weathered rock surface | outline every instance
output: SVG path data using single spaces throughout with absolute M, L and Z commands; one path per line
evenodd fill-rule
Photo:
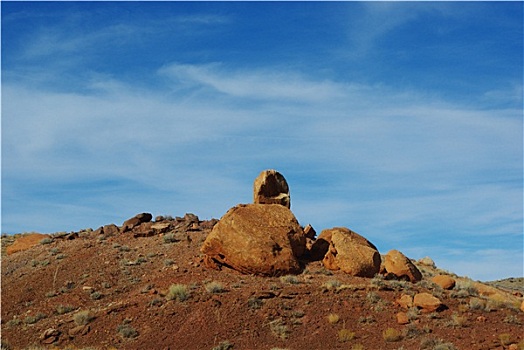
M 416 282 L 422 280 L 422 274 L 414 264 L 403 254 L 397 250 L 390 250 L 385 256 L 384 267 L 387 274 L 392 274 L 400 279 L 406 279 L 412 282 Z
M 16 239 L 14 243 L 6 248 L 6 253 L 9 255 L 21 251 L 29 249 L 34 246 L 40 243 L 45 238 L 49 237 L 49 235 L 37 233 L 33 233 L 35 234 L 30 234 L 22 236 Z
M 111 236 L 119 234 L 120 230 L 115 224 L 108 224 L 101 227 L 94 231 L 94 234 L 102 234 L 106 235 Z
M 448 290 L 453 289 L 456 283 L 455 279 L 448 275 L 437 275 L 433 277 L 432 276 L 431 281 L 438 285 L 442 288 Z
M 401 297 L 396 300 L 396 303 L 400 306 L 405 309 L 408 309 L 412 307 L 413 305 L 413 297 L 410 295 L 406 294 L 402 294 Z
M 302 229 L 292 212 L 287 208 L 279 204 L 248 204 L 233 207 L 220 219 L 206 239 L 201 249 L 205 256 L 204 261 L 208 267 L 218 268 L 223 265 L 230 267 L 243 273 L 273 276 L 300 272 L 301 268 L 298 259 L 305 252 L 305 239 Z
M 254 181 L 254 204 L 280 204 L 290 209 L 290 196 L 288 184 L 283 175 L 275 170 L 263 170 Z
M 427 313 L 433 312 L 438 310 L 443 306 L 441 300 L 431 294 L 427 293 L 423 292 L 425 293 L 419 293 L 414 296 L 413 302 L 414 306 L 421 308 L 423 312 L 429 312 Z
M 312 247 L 310 252 L 310 256 L 313 260 L 321 256 L 325 267 L 331 270 L 341 270 L 353 276 L 368 277 L 372 277 L 379 272 L 381 260 L 380 255 L 376 247 L 366 239 L 360 235 L 344 227 L 337 227 L 335 228 L 323 230 Z
M 125 221 L 122 226 L 122 230 L 120 231 L 125 232 L 131 230 L 135 227 L 138 226 L 143 223 L 150 222 L 152 219 L 152 214 L 148 213 L 141 213 Z

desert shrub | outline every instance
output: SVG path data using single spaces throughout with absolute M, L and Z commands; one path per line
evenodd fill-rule
M 376 321 L 374 317 L 372 316 L 362 316 L 358 318 L 358 323 L 363 324 L 374 324 Z
M 257 297 L 252 297 L 248 299 L 248 307 L 251 309 L 260 309 L 263 305 L 263 300 Z
M 421 350 L 456 350 L 455 346 L 451 343 L 445 343 L 443 340 L 434 338 L 425 338 L 421 340 L 420 347 Z
M 323 289 L 330 290 L 336 289 L 342 285 L 342 284 L 340 281 L 336 280 L 330 280 L 326 282 L 322 285 L 322 287 Z
M 510 345 L 511 344 L 515 341 L 514 340 L 511 334 L 507 333 L 503 333 L 498 336 L 501 345 L 506 346 Z
M 56 306 L 56 312 L 60 315 L 71 312 L 72 311 L 76 309 L 74 306 L 69 305 L 65 305 L 59 304 L 61 305 Z
M 486 301 L 482 299 L 478 298 L 471 298 L 469 302 L 469 309 L 472 310 L 476 310 L 485 311 L 486 309 Z
M 173 233 L 168 233 L 163 236 L 163 239 L 164 243 L 168 244 L 171 243 L 175 243 L 179 241 Z
M 59 260 L 63 259 L 67 257 L 65 254 L 59 254 L 54 257 L 58 260 Z
M 222 293 L 226 291 L 225 287 L 219 282 L 214 281 L 206 284 L 205 283 L 205 288 L 208 293 L 216 294 L 218 293 Z
M 507 315 L 504 319 L 503 322 L 510 324 L 512 324 L 521 325 L 522 323 L 517 316 L 513 315 L 509 314 L 511 315 Z
M 11 328 L 12 327 L 18 326 L 22 321 L 21 320 L 17 318 L 14 318 L 12 319 L 8 321 L 7 321 L 6 325 Z
M 168 293 L 165 297 L 169 300 L 185 301 L 189 296 L 189 293 L 186 285 L 180 284 L 172 284 L 169 289 Z
M 124 338 L 134 338 L 138 336 L 138 332 L 127 322 L 123 321 L 125 322 L 117 326 L 117 332 Z
M 292 275 L 286 275 L 280 277 L 280 281 L 283 283 L 292 284 L 299 284 L 300 282 L 299 280 L 296 276 Z
M 37 322 L 42 319 L 46 318 L 47 316 L 48 315 L 41 313 L 39 313 L 33 316 L 28 316 L 24 319 L 24 323 L 27 324 L 33 324 Z
M 416 307 L 412 307 L 408 309 L 406 313 L 408 320 L 411 322 L 416 320 L 419 319 L 420 315 L 420 310 Z
M 453 290 L 450 295 L 451 297 L 456 298 L 463 298 L 472 296 L 476 296 L 478 295 L 478 291 L 476 287 L 474 286 L 473 281 L 466 281 L 461 280 L 457 281 L 455 286 Z
M 0 342 L 0 349 L 5 350 L 11 350 L 12 348 L 10 344 L 4 339 L 1 339 Z
M 387 285 L 384 276 L 380 274 L 375 274 L 373 278 L 372 278 L 370 282 L 372 286 L 377 287 L 375 288 L 381 289 L 385 288 Z
M 75 323 L 80 326 L 81 325 L 86 325 L 90 323 L 94 318 L 94 317 L 89 310 L 84 310 L 76 313 L 73 317 Z
M 174 260 L 170 259 L 165 259 L 164 261 L 164 265 L 166 266 L 170 266 L 174 265 L 175 261 L 174 263 Z
M 408 339 L 412 339 L 417 337 L 424 333 L 423 331 L 418 328 L 415 324 L 408 324 L 404 329 L 404 334 L 403 336 Z
M 57 295 L 56 291 L 50 291 L 46 293 L 45 296 L 49 298 L 57 296 Z
M 446 321 L 446 325 L 450 327 L 457 328 L 466 327 L 467 325 L 467 321 L 466 317 L 460 315 L 456 313 L 454 313 L 451 315 L 451 319 L 447 322 Z
M 40 242 L 40 244 L 44 245 L 53 243 L 54 241 L 54 239 L 50 237 L 47 237 L 43 239 Z
M 368 294 L 367 292 L 366 299 L 367 301 L 373 304 L 378 303 L 381 299 L 381 298 L 377 293 L 373 292 L 369 292 Z
M 335 324 L 339 322 L 340 318 L 338 314 L 334 314 L 332 313 L 327 316 L 329 324 Z
M 355 332 L 353 332 L 347 329 L 343 328 L 338 331 L 338 338 L 339 342 L 345 342 L 353 340 L 355 337 Z
M 387 329 L 383 331 L 382 336 L 383 334 L 383 339 L 387 342 L 396 342 L 401 340 L 402 339 L 402 335 L 400 331 L 394 328 L 387 328 Z
M 352 350 L 364 350 L 364 346 L 363 345 L 359 343 L 360 344 L 354 344 L 351 349 Z
M 132 249 L 129 246 L 125 245 L 121 246 L 118 247 L 120 248 L 118 248 L 120 252 L 128 252 Z
M 102 294 L 100 292 L 96 291 L 95 291 L 90 294 L 90 298 L 93 300 L 98 300 L 102 298 Z
M 223 341 L 218 345 L 212 348 L 212 350 L 229 350 L 233 348 L 234 344 L 229 342 L 230 341 Z
M 290 332 L 287 326 L 283 323 L 281 318 L 269 322 L 271 332 L 276 336 L 282 339 L 287 339 L 289 335 Z

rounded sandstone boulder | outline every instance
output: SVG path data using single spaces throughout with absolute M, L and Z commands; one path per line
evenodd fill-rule
M 395 276 L 400 279 L 406 279 L 412 282 L 416 282 L 422 280 L 422 274 L 414 264 L 403 254 L 397 250 L 391 250 L 385 255 L 384 262 L 384 267 L 387 273 Z
M 331 270 L 341 270 L 353 276 L 368 277 L 372 277 L 379 272 L 381 261 L 380 255 L 376 247 L 364 237 L 344 227 L 337 227 L 335 228 L 323 230 L 311 248 L 311 255 L 314 259 L 323 256 L 323 263 L 325 267 Z
M 216 268 L 224 265 L 246 274 L 252 274 L 274 276 L 301 272 L 301 267 L 297 259 L 305 252 L 306 240 L 301 227 L 292 212 L 286 207 L 279 204 L 248 204 L 233 207 L 222 217 L 205 240 L 201 250 L 205 255 L 205 262 L 208 267 Z

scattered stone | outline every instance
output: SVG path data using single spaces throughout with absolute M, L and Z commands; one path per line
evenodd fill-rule
M 288 184 L 283 175 L 275 170 L 263 170 L 254 181 L 254 204 L 280 204 L 290 209 L 290 196 Z
M 438 285 L 442 288 L 448 290 L 453 289 L 456 283 L 455 279 L 448 275 L 436 275 L 430 280 L 433 282 Z
M 69 336 L 73 337 L 76 336 L 80 335 L 84 335 L 88 334 L 90 330 L 90 326 L 88 325 L 80 325 L 69 330 L 68 332 Z
M 33 234 L 23 235 L 15 240 L 13 244 L 7 247 L 6 250 L 7 256 L 17 252 L 22 251 L 29 249 L 38 244 L 44 239 L 51 237 L 46 234 L 35 233 Z
M 411 295 L 403 294 L 402 294 L 400 298 L 396 300 L 396 303 L 400 306 L 405 309 L 408 309 L 412 307 L 413 305 L 413 298 Z
M 186 213 L 184 216 L 183 220 L 189 224 L 195 223 L 198 224 L 199 222 L 199 217 L 194 214 L 190 213 Z
M 40 337 L 40 340 L 45 344 L 51 344 L 58 340 L 59 337 L 61 333 L 59 330 L 52 328 L 47 328 Z
M 155 222 L 161 222 L 165 220 L 165 217 L 161 215 L 155 217 Z
M 218 222 L 218 220 L 216 219 L 212 219 L 210 220 L 202 221 L 200 225 L 202 229 L 212 229 Z
M 122 232 L 126 232 L 131 230 L 135 227 L 138 226 L 143 223 L 150 222 L 152 219 L 152 215 L 149 213 L 141 213 L 125 221 L 122 226 Z
M 441 301 L 436 297 L 431 294 L 427 293 L 423 292 L 425 293 L 419 293 L 414 296 L 413 302 L 414 306 L 421 308 L 423 312 L 429 312 L 427 313 L 438 311 L 443 305 Z
M 436 264 L 435 263 L 430 257 L 426 256 L 426 257 L 419 259 L 418 262 L 419 264 L 433 268 L 436 268 Z
M 102 227 L 101 227 L 94 231 L 94 234 L 103 234 L 109 236 L 111 236 L 119 234 L 120 231 L 118 227 L 114 224 L 109 224 Z
M 385 256 L 384 267 L 387 273 L 395 276 L 400 279 L 406 279 L 412 282 L 416 282 L 422 280 L 422 275 L 416 266 L 403 254 L 397 250 L 390 250 Z
M 379 272 L 381 261 L 380 255 L 376 247 L 366 239 L 360 235 L 344 227 L 337 227 L 332 229 L 323 230 L 317 240 L 322 247 L 325 247 L 324 241 L 329 243 L 327 251 L 324 256 L 323 263 L 326 268 L 332 270 L 340 270 L 353 276 L 368 277 L 373 277 Z M 318 249 L 313 249 L 317 255 L 323 253 Z
M 407 314 L 404 312 L 398 312 L 396 315 L 397 323 L 401 325 L 404 325 L 409 323 L 409 320 Z
M 301 267 L 297 258 L 304 254 L 305 248 L 305 238 L 301 228 L 292 212 L 287 208 L 281 205 L 271 204 L 249 204 L 234 206 L 220 219 L 206 239 L 201 249 L 205 256 L 204 261 L 207 267 L 218 268 L 223 265 L 247 274 L 274 276 L 301 272 Z
M 487 320 L 485 316 L 478 316 L 476 319 L 477 322 L 481 322 L 482 323 L 486 322 L 486 320 Z

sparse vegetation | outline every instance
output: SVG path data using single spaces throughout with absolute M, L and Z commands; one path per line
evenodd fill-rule
M 182 284 L 175 284 L 171 285 L 167 294 L 166 297 L 167 300 L 176 300 L 181 302 L 187 300 L 189 296 L 189 294 L 187 286 Z
M 163 238 L 164 243 L 168 244 L 173 243 L 175 243 L 179 241 L 173 233 L 168 233 L 164 235 Z
M 425 338 L 421 340 L 420 347 L 421 350 L 456 350 L 455 346 L 451 343 L 447 343 L 440 339 L 432 338 Z
M 343 328 L 338 331 L 338 338 L 339 342 L 345 342 L 353 340 L 355 337 L 355 332 L 353 332 L 347 329 Z
M 45 245 L 50 244 L 54 242 L 54 239 L 50 237 L 47 237 L 43 239 L 40 242 L 40 244 Z
M 98 300 L 102 298 L 102 294 L 101 293 L 97 291 L 93 291 L 90 295 L 90 298 L 93 300 Z
M 510 314 L 511 315 L 507 315 L 504 319 L 503 322 L 510 324 L 512 324 L 521 325 L 522 323 L 517 316 Z
M 332 314 L 329 314 L 327 318 L 328 318 L 328 322 L 331 324 L 335 324 L 339 322 L 340 318 L 338 314 L 330 313 Z
M 92 314 L 89 310 L 84 310 L 76 313 L 73 317 L 75 323 L 80 326 L 81 325 L 86 325 L 90 323 L 94 318 L 94 316 Z
M 326 282 L 322 285 L 322 287 L 323 289 L 328 290 L 334 290 L 341 286 L 342 284 L 340 281 L 336 280 L 330 280 Z
M 499 339 L 501 345 L 506 346 L 507 346 L 513 343 L 514 341 L 513 337 L 511 334 L 507 333 L 503 333 L 498 336 L 498 340 Z
M 383 331 L 382 336 L 383 334 L 383 339 L 387 342 L 396 342 L 402 340 L 402 333 L 398 330 L 394 328 L 387 328 L 387 329 Z
M 24 319 L 24 323 L 27 324 L 32 324 L 36 323 L 42 319 L 46 318 L 47 316 L 46 314 L 42 313 L 37 313 L 36 315 L 32 316 L 28 316 Z
M 218 345 L 212 348 L 212 350 L 228 350 L 233 349 L 234 344 L 228 341 L 223 341 Z
M 288 328 L 283 322 L 281 318 L 269 322 L 270 329 L 273 334 L 277 337 L 281 338 L 282 339 L 287 339 L 289 335 L 290 332 Z
M 134 338 L 138 336 L 139 335 L 137 331 L 129 324 L 129 321 L 125 320 L 124 321 L 124 322 L 117 327 L 117 331 L 122 337 L 126 339 L 130 338 Z
M 299 280 L 296 276 L 292 275 L 286 275 L 280 277 L 280 281 L 283 283 L 292 284 L 299 284 L 300 282 Z
M 263 300 L 257 297 L 252 297 L 248 299 L 248 307 L 251 309 L 260 309 L 263 305 Z
M 68 313 L 76 309 L 74 306 L 69 305 L 65 305 L 59 304 L 61 305 L 56 306 L 56 312 L 60 315 Z
M 214 281 L 213 281 L 206 284 L 205 283 L 205 288 L 208 293 L 216 294 L 225 292 L 226 290 L 222 283 Z

